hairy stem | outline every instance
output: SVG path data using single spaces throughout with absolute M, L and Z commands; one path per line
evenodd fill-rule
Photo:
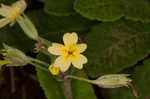
M 71 83 L 71 79 L 64 79 L 64 83 L 65 89 L 66 99 L 72 99 L 72 94 Z
M 38 68 L 47 72 L 48 72 L 50 71 L 46 68 L 45 68 L 38 64 L 34 63 L 29 63 L 32 65 Z
M 87 79 L 75 76 L 71 75 L 69 75 L 65 76 L 66 80 L 68 78 L 72 78 L 78 80 L 87 82 L 92 84 L 96 84 L 91 80 Z
M 29 57 L 29 59 L 33 62 L 34 62 L 44 65 L 46 67 L 50 66 L 49 65 L 49 64 L 43 61 Z

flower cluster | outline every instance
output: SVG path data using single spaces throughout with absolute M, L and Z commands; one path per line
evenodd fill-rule
M 53 43 L 49 46 L 51 42 L 40 37 L 37 30 L 30 20 L 26 15 L 22 14 L 26 8 L 27 6 L 24 0 L 20 0 L 10 5 L 12 6 L 7 6 L 3 4 L 1 4 L 0 13 L 0 15 L 4 17 L 5 18 L 0 19 L 0 28 L 10 23 L 11 26 L 17 21 L 20 26 L 28 37 L 38 42 L 36 46 L 37 46 L 36 51 L 37 52 L 43 51 L 43 53 L 50 56 L 50 57 L 55 59 L 49 67 L 49 68 L 46 66 L 50 65 L 40 60 L 32 58 L 28 56 L 23 52 L 15 48 L 8 46 L 5 43 L 4 46 L 6 54 L 4 60 L 0 60 L 0 67 L 4 65 L 11 66 L 23 66 L 27 64 L 31 64 L 35 66 L 40 69 L 47 71 L 49 70 L 53 75 L 58 75 L 59 73 L 60 72 L 66 72 L 69 68 L 72 64 L 75 68 L 80 69 L 82 69 L 84 64 L 85 64 L 89 61 L 88 60 L 82 53 L 87 49 L 87 45 L 84 43 L 78 44 L 78 38 L 79 40 L 77 33 L 74 32 L 70 33 L 65 33 L 63 37 L 64 46 L 63 44 L 55 43 Z M 70 75 L 66 75 L 66 73 L 64 73 L 63 77 L 66 78 L 73 78 L 79 80 L 85 81 L 89 83 L 95 84 L 103 88 L 116 88 L 124 86 L 128 86 L 132 80 L 126 77 L 130 75 L 126 74 L 111 74 L 102 76 L 95 80 L 91 80 L 83 78 Z M 58 57 L 51 57 L 51 54 L 56 56 Z M 47 68 L 42 67 L 41 65 L 45 66 Z

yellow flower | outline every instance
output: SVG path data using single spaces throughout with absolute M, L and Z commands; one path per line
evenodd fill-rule
M 51 64 L 49 67 L 49 71 L 54 75 L 58 75 L 59 73 L 59 69 L 56 67 L 54 67 L 54 64 Z
M 68 70 L 71 64 L 72 63 L 74 67 L 79 68 L 77 69 L 81 69 L 83 68 L 83 64 L 87 63 L 87 58 L 81 54 L 80 53 L 84 52 L 86 50 L 87 46 L 86 44 L 77 44 L 78 38 L 77 34 L 75 32 L 71 33 L 68 33 L 64 34 L 63 38 L 64 44 L 64 45 L 56 43 L 52 43 L 52 46 L 49 47 L 48 50 L 51 54 L 58 55 L 60 56 L 55 60 L 54 65 L 55 66 L 60 69 L 60 71 L 64 72 Z
M 14 3 L 10 6 L 9 6 L 2 4 L 1 5 L 0 11 L 0 15 L 4 17 L 5 18 L 0 19 L 0 28 L 1 28 L 6 25 L 10 23 L 11 27 L 15 22 L 16 18 L 22 13 L 23 13 L 26 8 L 26 4 L 24 0 L 20 0 Z

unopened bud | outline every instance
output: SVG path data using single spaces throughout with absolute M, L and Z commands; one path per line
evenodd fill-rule
M 126 76 L 131 76 L 128 74 L 108 74 L 110 75 L 105 75 L 101 77 L 94 81 L 93 80 L 94 84 L 96 84 L 101 87 L 104 88 L 116 88 L 126 86 L 128 86 L 128 83 L 132 81 L 131 79 Z
M 9 46 L 5 44 L 3 44 L 6 51 L 6 56 L 4 57 L 6 61 L 7 59 L 9 62 L 10 63 L 6 65 L 8 66 L 22 66 L 27 64 L 31 62 L 30 61 L 26 55 L 21 51 L 15 48 Z
M 49 71 L 54 75 L 58 75 L 59 73 L 59 69 L 56 67 L 54 67 L 54 64 L 51 64 L 49 67 Z
M 19 16 L 17 19 L 17 21 L 27 36 L 32 39 L 38 41 L 39 37 L 38 39 L 38 34 L 37 30 L 33 24 L 30 20 L 26 15 L 22 15 L 24 16 Z

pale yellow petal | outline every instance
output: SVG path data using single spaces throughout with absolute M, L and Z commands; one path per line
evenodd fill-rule
M 3 8 L 9 10 L 11 9 L 11 6 L 6 6 L 8 5 L 1 4 L 1 8 Z
M 0 28 L 1 28 L 8 24 L 10 21 L 8 18 L 3 18 L 1 19 L 0 20 Z
M 1 4 L 0 13 L 0 15 L 4 17 L 8 17 L 11 13 L 12 9 L 10 6 L 7 6 L 3 4 Z
M 24 0 L 20 0 L 14 3 L 10 6 L 9 6 L 2 4 L 1 5 L 0 11 L 0 15 L 4 17 L 9 17 L 9 18 L 13 16 L 15 16 L 15 19 L 19 14 L 23 13 L 23 12 L 26 8 L 26 4 Z
M 54 66 L 59 68 L 61 72 L 64 72 L 68 70 L 71 64 L 71 61 L 65 61 L 63 56 L 60 56 L 55 60 L 54 65 Z
M 87 48 L 87 45 L 85 44 L 78 44 L 77 47 L 79 53 L 80 53 L 84 52 Z
M 78 40 L 78 36 L 77 33 L 73 32 L 74 33 L 68 33 L 64 34 L 63 39 L 65 45 L 68 45 L 69 43 L 76 44 Z
M 48 50 L 51 54 L 58 55 L 62 55 L 62 51 L 61 50 L 64 46 L 62 44 L 56 43 L 52 43 L 52 46 L 49 47 Z
M 26 9 L 27 5 L 25 1 L 24 0 L 20 0 L 16 2 L 11 6 L 15 9 L 18 10 L 20 10 L 20 14 L 21 13 Z
M 72 62 L 73 66 L 79 69 L 82 69 L 83 68 L 83 64 L 87 63 L 87 61 L 88 61 L 86 57 L 80 54 L 79 54 L 78 58 L 76 60 L 72 60 Z

